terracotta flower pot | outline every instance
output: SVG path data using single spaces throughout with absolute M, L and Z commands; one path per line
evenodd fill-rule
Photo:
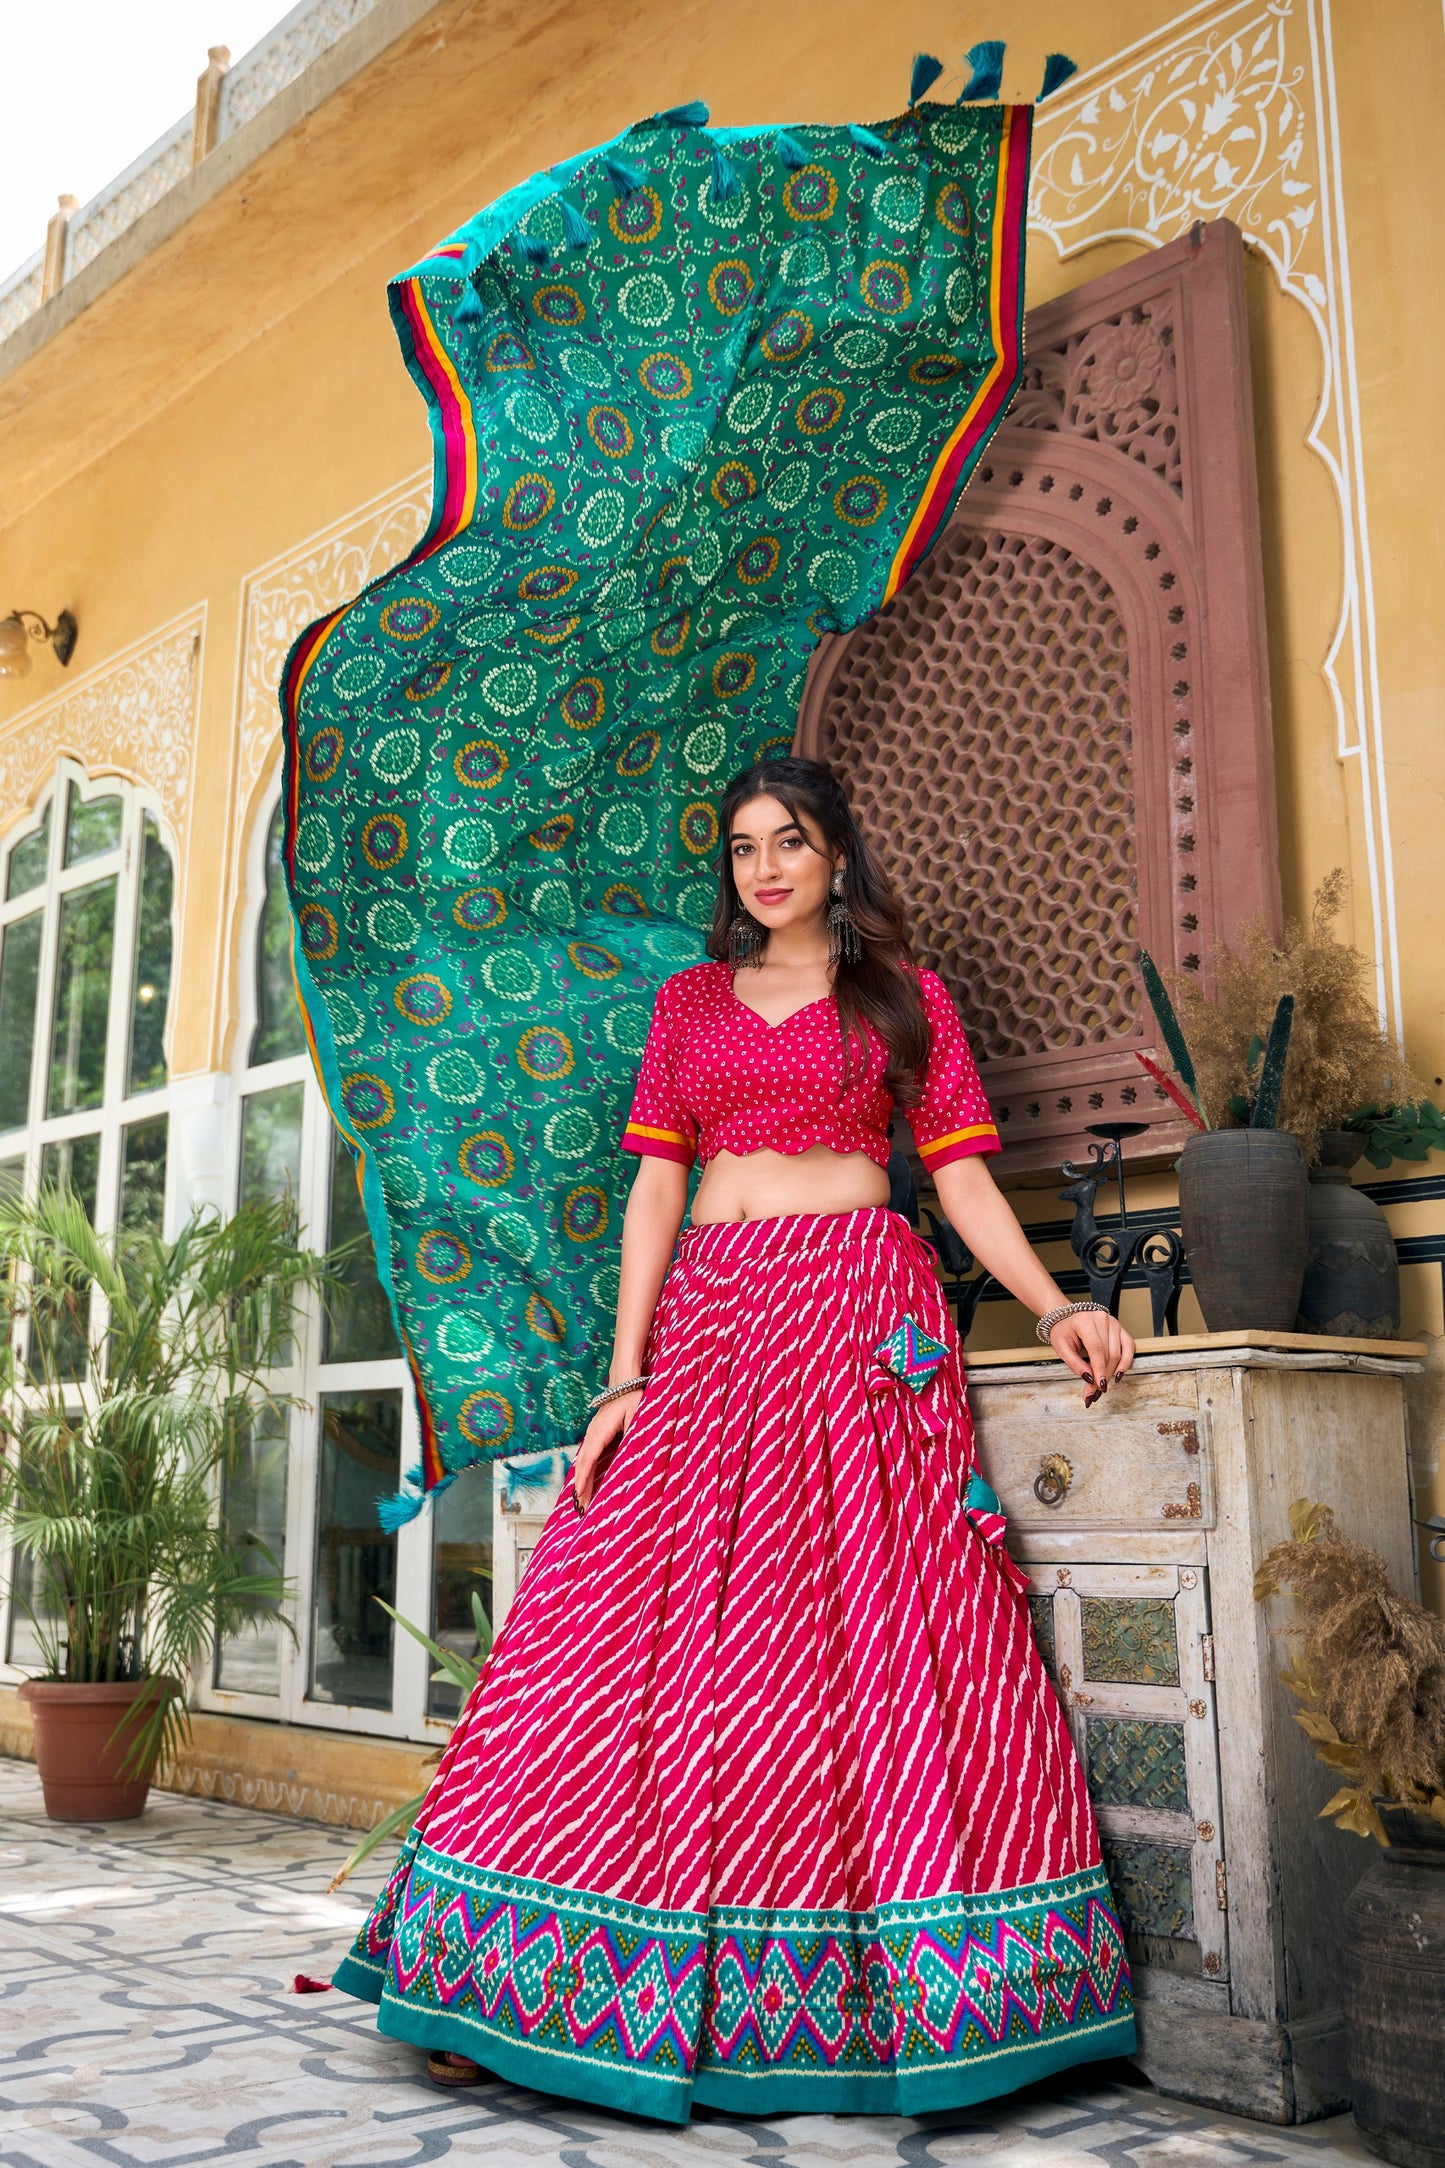
M 1191 1277 L 1209 1332 L 1251 1330 L 1294 1331 L 1307 1254 L 1307 1174 L 1298 1141 L 1283 1131 L 1242 1128 L 1196 1134 L 1185 1144 L 1180 1163 L 1181 1226 Z
M 19 1689 L 20 1697 L 30 1703 L 33 1715 L 36 1756 L 48 1816 L 55 1820 L 108 1821 L 134 1818 L 143 1813 L 154 1769 L 148 1767 L 140 1776 L 124 1774 L 123 1767 L 134 1740 L 134 1727 L 128 1724 L 119 1738 L 112 1737 L 118 1724 L 138 1698 L 175 1692 L 174 1681 L 150 1679 L 120 1683 L 78 1684 L 64 1681 L 28 1680 Z

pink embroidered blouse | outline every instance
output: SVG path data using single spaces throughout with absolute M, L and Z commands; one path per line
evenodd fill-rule
M 830 996 L 814 1001 L 774 1027 L 737 997 L 728 963 L 714 960 L 685 970 L 661 985 L 622 1144 L 625 1150 L 691 1165 L 695 1157 L 705 1164 L 721 1150 L 740 1155 L 766 1149 L 792 1155 L 821 1144 L 841 1153 L 861 1152 L 886 1167 L 894 1100 L 883 1084 L 887 1049 L 870 1028 L 867 1069 L 842 1093 L 842 1045 L 836 1009 Z M 924 968 L 917 977 L 933 1040 L 921 1100 L 906 1114 L 924 1164 L 933 1170 L 961 1157 L 1002 1148 L 960 1018 L 939 976 Z

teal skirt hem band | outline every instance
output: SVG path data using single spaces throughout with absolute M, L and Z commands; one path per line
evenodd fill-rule
M 424 2048 L 465 2054 L 504 2080 L 673 2123 L 685 2122 L 693 2102 L 745 2112 L 817 2111 L 913 2114 L 986 2100 L 1078 2063 L 1129 2054 L 1135 2031 L 1121 1934 L 1101 1867 L 1026 1889 L 934 1896 L 861 1913 L 723 1907 L 708 1915 L 656 1910 L 453 1862 L 415 1838 L 333 1984 L 378 2006 L 380 2030 Z

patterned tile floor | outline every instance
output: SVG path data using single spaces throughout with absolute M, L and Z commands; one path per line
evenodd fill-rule
M 138 1823 L 102 1825 L 49 1824 L 33 1767 L 0 1759 L 0 2168 L 176 2168 L 235 2160 L 243 2168 L 415 2168 L 436 2161 L 520 2168 L 912 2168 L 987 2160 L 997 2168 L 1363 2168 L 1369 2161 L 1347 2117 L 1291 2132 L 1194 2109 L 1156 2094 L 1120 2066 L 1039 2087 L 959 2116 L 907 2120 L 799 2115 L 754 2122 L 701 2112 L 687 2130 L 670 2130 L 500 2084 L 445 2094 L 425 2080 L 417 2052 L 377 2036 L 370 2009 L 336 1992 L 299 1998 L 287 1990 L 296 1971 L 328 1976 L 382 1877 L 379 1871 L 328 1897 L 325 1886 L 350 1844 L 342 1833 L 227 1806 L 159 1794 Z

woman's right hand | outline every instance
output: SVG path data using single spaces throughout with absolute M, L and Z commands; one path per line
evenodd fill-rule
M 596 1493 L 611 1457 L 642 1400 L 642 1390 L 638 1389 L 606 1403 L 593 1417 L 579 1447 L 572 1471 L 574 1498 L 579 1514 L 585 1512 Z

